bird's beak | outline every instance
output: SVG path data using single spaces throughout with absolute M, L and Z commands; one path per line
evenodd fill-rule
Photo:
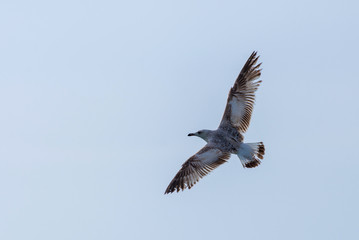
M 189 133 L 188 136 L 195 136 L 195 134 L 193 133 Z

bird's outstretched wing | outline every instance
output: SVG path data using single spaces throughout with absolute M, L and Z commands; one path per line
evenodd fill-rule
M 255 93 L 259 86 L 261 82 L 260 80 L 256 81 L 261 75 L 260 63 L 256 65 L 258 59 L 257 52 L 253 52 L 243 67 L 239 75 L 234 84 L 234 86 L 230 89 L 224 114 L 221 122 L 219 127 L 222 128 L 226 127 L 229 125 L 237 129 L 240 133 L 244 133 L 247 129 L 249 125 L 254 104 L 255 100 Z
M 198 152 L 187 160 L 182 166 L 182 167 L 170 183 L 165 192 L 165 194 L 170 193 L 188 188 L 189 189 L 197 182 L 211 171 L 227 161 L 230 157 L 230 153 L 224 152 L 217 148 L 212 147 L 207 144 Z

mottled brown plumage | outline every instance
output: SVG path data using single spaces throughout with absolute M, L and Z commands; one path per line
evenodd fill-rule
M 245 64 L 237 78 L 233 86 L 230 90 L 228 96 L 227 103 L 223 117 L 220 126 L 231 125 L 235 127 L 240 133 L 244 133 L 248 129 L 255 100 L 255 93 L 259 86 L 262 81 L 254 81 L 259 78 L 261 74 L 260 63 L 256 65 L 258 60 L 259 56 L 256 57 L 257 52 L 253 52 Z M 232 111 L 234 111 L 233 106 L 237 106 L 237 110 L 241 110 L 236 114 Z
M 201 150 L 191 157 L 184 163 L 179 171 L 169 185 L 165 193 L 171 193 L 175 191 L 183 190 L 187 187 L 190 189 L 195 183 L 199 181 L 199 179 L 207 175 L 208 173 L 227 161 L 230 157 L 230 153 L 226 153 L 216 148 L 207 145 L 201 149 Z

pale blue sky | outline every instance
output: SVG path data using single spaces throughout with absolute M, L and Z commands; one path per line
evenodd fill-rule
M 359 5 L 356 1 L 58 1 L 0 1 L 0 111 L 0 240 L 123 239 L 359 239 L 359 210 L 358 107 Z M 163 195 L 165 189 L 184 161 L 204 145 L 202 139 L 186 137 L 188 133 L 205 128 L 216 129 L 222 115 L 228 91 L 252 50 L 257 50 L 263 63 L 262 84 L 257 93 L 257 99 L 251 124 L 245 138 L 247 142 L 264 141 L 267 153 L 260 168 L 243 169 L 237 157 L 233 156 L 228 162 L 203 179 L 192 190 L 170 195 Z

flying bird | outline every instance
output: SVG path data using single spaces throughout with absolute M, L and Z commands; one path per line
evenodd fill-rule
M 243 67 L 233 86 L 230 90 L 228 95 L 226 107 L 221 121 L 217 130 L 201 130 L 187 135 L 190 136 L 196 136 L 201 138 L 208 143 L 200 150 L 186 161 L 170 183 L 165 192 L 166 194 L 192 187 L 201 178 L 205 176 L 211 171 L 227 161 L 232 154 L 236 154 L 239 158 L 244 168 L 253 168 L 258 166 L 261 162 L 265 153 L 265 148 L 263 142 L 249 143 L 243 143 L 243 134 L 248 129 L 255 100 L 255 93 L 262 81 L 257 80 L 261 74 L 261 63 L 257 64 L 258 59 L 257 52 L 253 52 Z

